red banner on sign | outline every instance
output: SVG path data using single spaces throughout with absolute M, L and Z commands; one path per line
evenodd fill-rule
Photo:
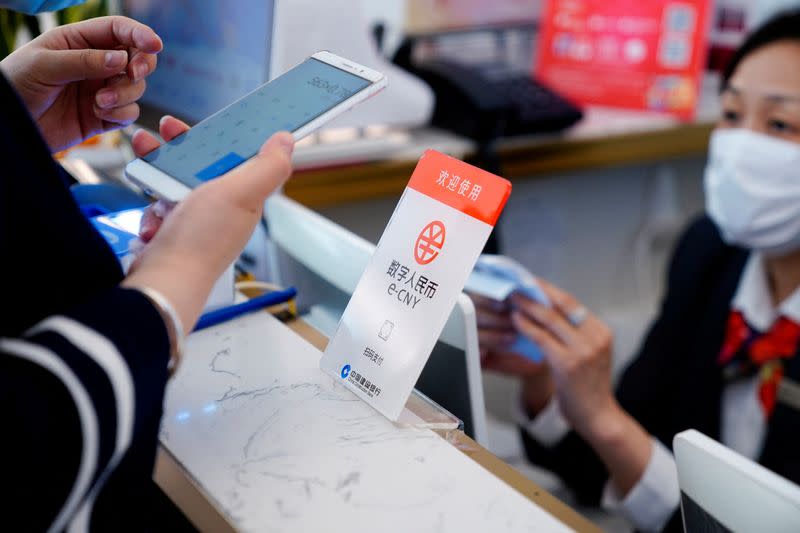
M 536 70 L 537 77 L 556 90 L 578 102 L 590 104 L 663 111 L 690 119 L 694 114 L 707 53 L 707 38 L 711 5 L 710 0 L 619 0 L 611 2 L 604 0 L 547 0 L 543 11 Z
M 512 186 L 510 182 L 500 177 L 434 150 L 427 150 L 419 161 L 407 186 L 485 223 L 494 226 L 510 195 Z M 443 229 L 441 238 L 445 238 Z

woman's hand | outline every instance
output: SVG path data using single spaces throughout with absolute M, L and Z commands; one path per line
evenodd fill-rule
M 529 416 L 533 417 L 545 407 L 552 396 L 554 388 L 547 364 L 535 362 L 523 355 L 513 352 L 510 348 L 518 336 L 511 318 L 511 306 L 505 302 L 500 302 L 475 295 L 470 295 L 476 307 L 481 363 L 483 368 L 503 374 L 521 379 L 524 408 Z
M 164 295 L 176 309 L 187 332 L 191 331 L 216 280 L 237 257 L 246 244 L 261 216 L 264 202 L 269 195 L 287 180 L 291 172 L 291 155 L 294 143 L 292 135 L 283 131 L 271 137 L 262 147 L 257 155 L 224 175 L 201 185 L 193 191 L 172 210 L 157 230 L 152 230 L 150 241 L 137 259 L 123 285 L 130 287 L 150 287 Z M 137 133 L 133 141 L 139 154 L 157 147 L 158 141 L 145 133 Z M 161 131 L 165 138 L 171 138 L 185 130 L 186 126 L 175 119 L 162 120 Z
M 569 319 L 570 315 L 585 308 L 573 296 L 541 280 L 541 286 L 553 304 L 550 308 L 519 295 L 513 295 L 511 300 L 514 308 L 511 319 L 516 329 L 535 343 L 542 349 L 552 374 L 561 411 L 574 428 L 582 434 L 593 431 L 593 422 L 615 410 L 616 404 L 611 383 L 611 357 L 613 336 L 608 326 L 591 313 L 585 312 L 581 322 L 573 324 Z
M 560 409 L 573 428 L 590 444 L 606 465 L 617 493 L 624 496 L 640 479 L 649 461 L 652 447 L 650 435 L 618 404 L 612 390 L 612 354 L 613 336 L 610 328 L 572 296 L 558 288 L 540 280 L 543 289 L 552 303 L 552 309 L 518 295 L 512 297 L 512 321 L 516 329 L 535 343 L 542 349 L 552 376 Z
M 53 153 L 64 149 L 94 135 L 130 124 L 139 116 L 138 100 L 145 91 L 145 77 L 154 71 L 156 64 L 156 55 L 162 48 L 162 41 L 149 27 L 126 17 L 112 16 L 97 18 L 58 27 L 45 33 L 13 52 L 0 63 L 0 67 L 19 94 Z

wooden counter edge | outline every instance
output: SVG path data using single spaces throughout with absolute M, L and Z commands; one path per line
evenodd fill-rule
M 227 520 L 226 516 L 195 482 L 193 477 L 188 473 L 174 456 L 163 445 L 159 444 L 157 452 L 154 479 L 156 483 L 192 524 L 201 532 L 210 531 L 208 532 L 232 533 L 236 531 L 232 524 Z
M 602 533 L 601 529 L 593 523 L 518 471 L 464 434 L 460 432 L 455 439 L 454 446 L 477 463 L 518 492 L 533 502 L 566 525 L 578 532 L 591 532 Z
M 621 166 L 703 154 L 706 150 L 713 123 L 699 122 L 634 133 L 626 132 L 612 133 L 605 137 L 568 139 L 558 138 L 545 139 L 534 137 L 500 146 L 498 150 L 503 176 L 512 181 L 566 173 Z M 334 167 L 300 170 L 285 186 L 285 194 L 307 207 L 318 209 L 351 202 L 358 202 L 401 195 L 418 161 L 405 159 L 388 159 Z M 472 154 L 466 156 L 467 163 L 471 161 Z

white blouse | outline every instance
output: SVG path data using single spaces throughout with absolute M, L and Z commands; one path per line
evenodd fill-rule
M 680 494 L 674 457 L 667 447 L 654 438 L 650 460 L 639 482 L 621 499 L 609 482 L 605 486 L 602 504 L 604 508 L 621 512 L 641 531 L 660 531 L 680 505 Z M 726 385 L 721 402 L 721 440 L 726 446 L 751 459 L 757 459 L 761 452 L 766 434 L 767 422 L 758 398 L 758 376 Z M 760 331 L 767 331 L 781 315 L 800 323 L 800 288 L 796 289 L 786 300 L 776 307 L 772 302 L 762 256 L 752 252 L 745 267 L 732 303 L 732 308 L 741 312 L 749 324 Z M 556 398 L 532 420 L 527 417 L 518 400 L 513 407 L 514 420 L 523 427 L 529 435 L 545 446 L 555 446 L 571 428 L 560 412 Z

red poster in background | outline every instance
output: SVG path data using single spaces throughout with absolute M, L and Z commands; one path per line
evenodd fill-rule
M 701 79 L 707 56 L 707 38 L 711 8 L 711 0 L 546 0 L 543 12 L 536 70 L 536 76 L 557 91 L 579 103 L 663 111 L 688 119 L 694 115 Z

